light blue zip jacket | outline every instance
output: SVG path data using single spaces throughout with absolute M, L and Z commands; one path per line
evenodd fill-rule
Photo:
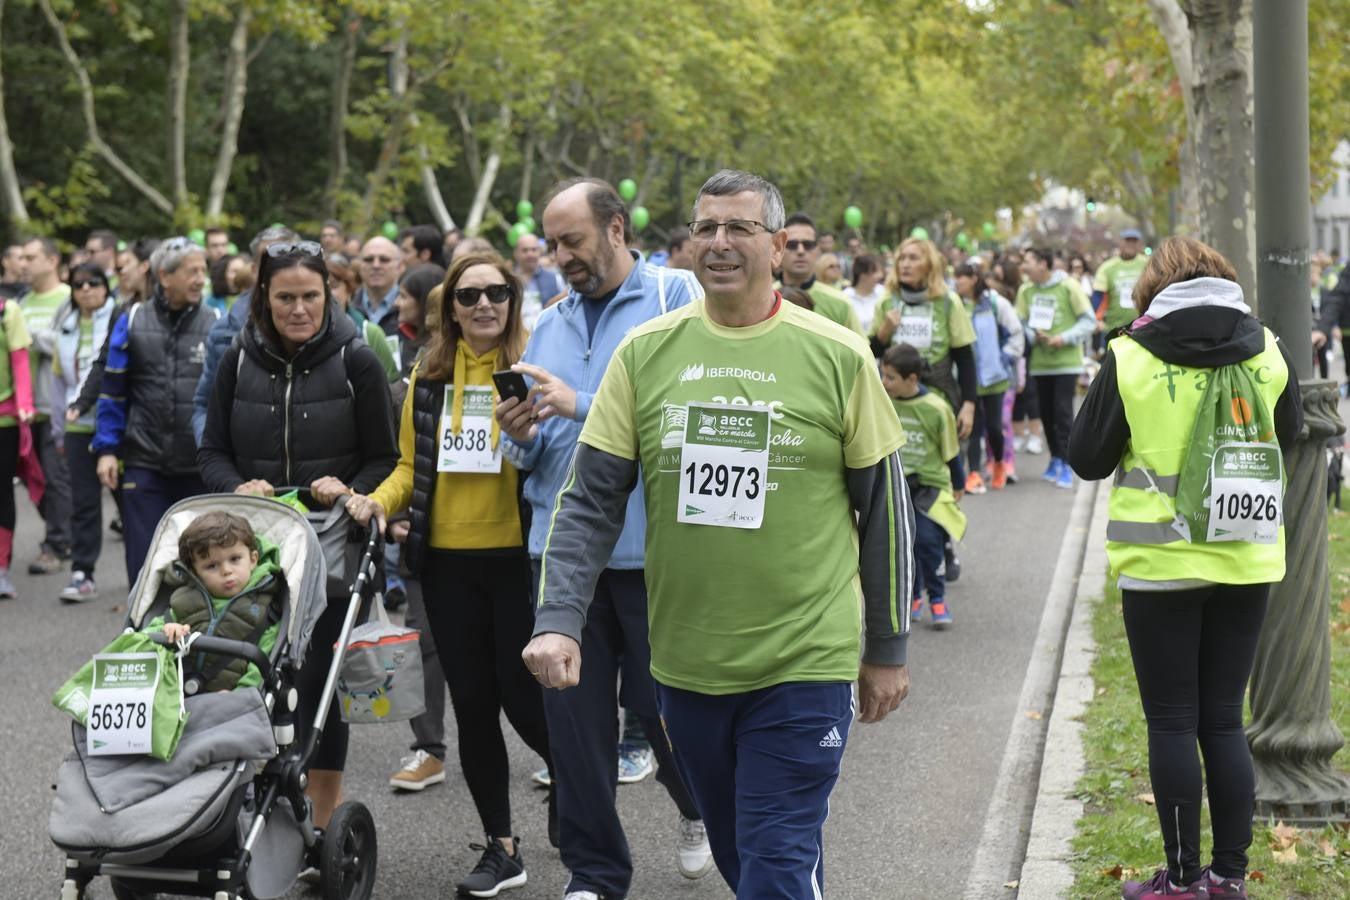
M 93 329 L 90 353 L 82 360 L 78 358 L 80 312 L 73 300 L 68 301 L 60 308 L 54 320 L 56 328 L 56 356 L 60 363 L 61 375 L 55 377 L 51 413 L 53 422 L 64 423 L 65 410 L 76 401 L 111 327 L 117 304 L 110 296 L 101 307 L 92 314 Z M 93 408 L 78 420 L 78 424 L 91 427 L 95 425 Z
M 577 392 L 575 421 L 557 415 L 540 424 L 536 438 L 528 444 L 518 444 L 503 433 L 503 453 L 517 468 L 531 471 L 522 491 L 533 512 L 527 550 L 533 559 L 541 559 L 557 496 L 562 487 L 583 425 L 612 354 L 630 330 L 665 311 L 678 309 L 704 294 L 691 272 L 650 265 L 634 253 L 634 267 L 598 320 L 593 340 L 589 340 L 581 296 L 574 290 L 540 315 L 521 361 L 548 370 Z M 624 527 L 607 568 L 628 570 L 644 568 L 645 512 L 641 478 L 629 499 Z

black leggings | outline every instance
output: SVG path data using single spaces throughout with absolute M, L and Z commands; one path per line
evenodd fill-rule
M 1068 439 L 1073 419 L 1073 405 L 1078 378 L 1078 374 L 1062 374 L 1058 375 L 1037 375 L 1033 378 L 1035 390 L 1038 396 L 1044 434 L 1052 457 L 1063 460 L 1067 458 Z
M 983 439 L 988 437 L 990 461 L 999 462 L 1003 461 L 1004 451 L 1003 415 L 1004 393 L 977 397 L 974 425 L 968 444 L 968 460 L 970 472 L 979 472 L 982 465 L 982 447 Z
M 534 629 L 530 561 L 524 552 L 496 555 L 427 549 L 421 573 L 424 606 L 451 697 L 456 722 L 461 768 L 487 836 L 512 837 L 508 756 L 500 722 L 502 710 L 521 739 L 551 767 L 541 687 L 526 669 L 521 654 Z
M 11 561 L 14 528 L 16 523 L 16 505 L 14 495 L 13 481 L 17 471 L 19 443 L 19 427 L 14 425 L 0 427 L 0 569 L 8 569 Z
M 1197 741 L 1205 764 L 1214 842 L 1212 868 L 1224 878 L 1244 878 L 1251 839 L 1255 789 L 1253 763 L 1243 727 L 1243 701 L 1267 604 L 1269 584 L 1251 585 L 1216 585 L 1194 590 L 1159 592 L 1123 591 L 1123 614 L 1147 725 L 1150 774 L 1171 879 L 1175 884 L 1188 885 L 1200 876 L 1201 791 L 1206 785 L 1196 751 Z
M 315 624 L 304 663 L 296 678 L 301 713 L 297 730 L 300 740 L 304 740 L 319 704 L 334 655 L 334 645 L 338 640 L 348 607 L 350 595 L 345 595 L 327 597 L 327 605 Z M 338 707 L 338 699 L 334 697 L 324 724 L 318 747 L 309 769 L 341 771 L 345 768 L 349 739 L 349 725 L 342 720 Z M 362 603 L 354 624 L 363 623 L 369 614 L 371 600 L 367 597 Z

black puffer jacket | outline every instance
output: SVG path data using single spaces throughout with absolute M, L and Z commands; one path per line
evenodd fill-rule
M 280 347 L 250 322 L 226 351 L 217 374 L 198 460 L 203 481 L 210 491 L 229 492 L 248 480 L 263 479 L 276 486 L 293 485 L 307 486 L 318 477 L 334 475 L 361 494 L 372 490 L 392 471 L 398 457 L 392 404 L 383 368 L 371 349 L 359 340 L 351 320 L 330 303 L 322 329 L 288 361 Z
M 191 422 L 192 398 L 204 364 L 206 336 L 217 319 L 216 311 L 202 304 L 172 311 L 161 293 L 157 292 L 152 299 L 138 304 L 127 313 L 126 425 L 121 444 L 121 457 L 127 466 L 139 466 L 173 476 L 196 474 L 195 449 Z

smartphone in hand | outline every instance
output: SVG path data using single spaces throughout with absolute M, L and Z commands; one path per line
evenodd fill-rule
M 507 370 L 492 373 L 492 377 L 501 401 L 514 397 L 522 403 L 527 401 L 528 389 L 523 375 L 517 372 Z

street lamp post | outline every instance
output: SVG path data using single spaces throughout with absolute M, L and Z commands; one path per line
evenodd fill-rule
M 1338 415 L 1335 382 L 1313 379 L 1311 342 L 1309 133 L 1307 0 L 1253 0 L 1257 271 L 1258 299 L 1263 316 L 1288 347 L 1301 381 L 1305 426 L 1286 462 L 1288 473 L 1284 509 L 1287 544 L 1285 580 L 1274 585 L 1251 680 L 1252 722 L 1247 731 L 1257 771 L 1256 815 L 1309 825 L 1347 818 L 1350 808 L 1350 782 L 1330 761 L 1345 741 L 1330 717 L 1330 636 L 1325 441 L 1346 430 Z

